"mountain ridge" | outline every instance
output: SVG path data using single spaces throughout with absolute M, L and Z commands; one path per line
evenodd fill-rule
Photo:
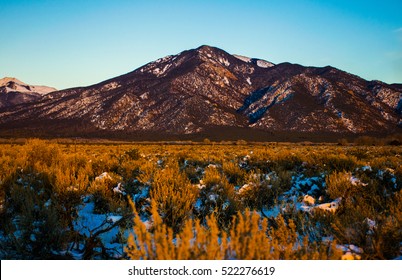
M 5 77 L 0 80 L 0 108 L 5 107 L 16 105 L 23 103 L 27 103 L 35 101 L 39 99 L 44 95 L 51 92 L 58 90 L 51 87 L 44 86 L 30 85 L 23 82 L 13 77 Z
M 36 132 L 44 131 L 46 127 L 54 127 L 53 134 L 63 132 L 68 135 L 75 136 L 91 134 L 96 135 L 124 134 L 128 137 L 150 134 L 186 136 L 197 135 L 214 135 L 218 130 L 240 131 L 237 136 L 232 132 L 234 138 L 242 138 L 244 130 L 255 134 L 269 135 L 283 133 L 298 134 L 349 134 L 353 135 L 370 133 L 379 134 L 388 134 L 400 131 L 402 105 L 402 89 L 399 84 L 391 85 L 378 81 L 367 81 L 357 76 L 330 66 L 322 67 L 310 67 L 289 63 L 274 64 L 265 60 L 238 55 L 232 55 L 218 48 L 203 45 L 198 48 L 167 56 L 148 63 L 130 72 L 87 87 L 72 88 L 48 93 L 29 104 L 19 104 L 0 109 L 0 129 L 12 134 L 12 130 Z

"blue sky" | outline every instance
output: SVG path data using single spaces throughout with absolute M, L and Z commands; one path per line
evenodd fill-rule
M 322 66 L 331 65 L 369 80 L 376 79 L 391 83 L 402 83 L 402 1 L 349 1 L 287 1 L 283 0 L 261 1 L 212 0 L 186 1 L 127 1 L 120 0 L 110 1 L 62 1 L 39 0 L 35 1 L 0 1 L 0 77 L 7 76 L 16 77 L 27 83 L 53 86 L 59 89 L 90 85 L 129 72 L 152 60 L 206 44 L 221 48 L 230 53 L 262 58 L 276 63 L 289 62 L 310 66 Z

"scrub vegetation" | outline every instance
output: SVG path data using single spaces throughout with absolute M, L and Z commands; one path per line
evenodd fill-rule
M 375 146 L 363 143 L 338 145 L 323 144 L 249 143 L 242 141 L 228 143 L 207 141 L 201 142 L 123 144 L 119 143 L 78 143 L 72 140 L 58 141 L 32 139 L 22 143 L 5 143 L 0 145 L 0 259 L 287 259 L 394 259 L 401 256 L 402 232 L 402 147 L 389 145 Z

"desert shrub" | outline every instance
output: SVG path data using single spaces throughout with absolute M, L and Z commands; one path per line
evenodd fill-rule
M 348 140 L 346 138 L 342 138 L 337 141 L 338 143 L 338 145 L 343 146 L 347 146 L 348 144 Z
M 124 187 L 121 183 L 122 178 L 116 174 L 104 172 L 99 176 L 92 181 L 88 190 L 88 194 L 92 195 L 92 199 L 95 205 L 94 212 L 97 213 L 107 213 L 111 212 L 115 213 L 124 212 L 128 210 L 128 206 L 127 201 L 125 195 L 123 195 Z
M 224 174 L 226 175 L 230 184 L 239 185 L 243 183 L 245 178 L 245 171 L 241 169 L 237 163 L 232 161 L 227 161 L 229 162 L 224 162 L 222 167 L 223 169 Z
M 230 240 L 228 244 L 228 258 L 239 259 L 272 259 L 272 243 L 268 236 L 268 224 L 267 219 L 262 219 L 254 212 L 246 211 L 243 215 L 239 213 L 236 217 L 230 232 Z
M 316 241 L 310 241 L 307 235 L 305 237 L 298 235 L 296 225 L 292 219 L 285 220 L 283 216 L 279 215 L 275 220 L 276 226 L 270 229 L 269 234 L 272 245 L 272 252 L 271 259 L 280 259 L 284 260 L 301 259 L 339 259 L 341 255 L 339 250 L 336 248 L 334 243 L 324 243 Z
M 61 152 L 58 145 L 50 142 L 37 139 L 31 139 L 33 140 L 28 140 L 24 147 L 26 151 L 27 167 L 34 169 L 38 171 L 47 170 L 44 168 L 49 167 L 53 164 L 57 163 L 60 159 L 61 155 Z
M 207 218 L 204 227 L 199 220 L 188 219 L 181 232 L 174 234 L 172 229 L 163 223 L 154 205 L 152 209 L 152 227 L 148 230 L 134 209 L 134 220 L 133 233 L 129 237 L 126 252 L 130 259 L 145 259 L 149 260 L 174 259 L 200 260 L 207 259 L 211 260 L 228 259 L 340 259 L 340 253 L 332 243 L 328 244 L 311 243 L 306 238 L 300 243 L 294 224 L 291 220 L 287 222 L 280 216 L 276 219 L 276 228 L 268 228 L 268 219 L 262 219 L 257 213 L 246 210 L 245 213 L 237 213 L 228 234 L 219 228 L 219 222 L 214 215 Z
M 285 170 L 281 168 L 280 168 L 271 173 L 272 174 L 273 174 L 272 182 L 273 188 L 278 195 L 281 193 L 288 191 L 291 188 L 292 184 L 292 172 L 288 170 Z
M 203 185 L 199 193 L 199 206 L 197 210 L 198 217 L 204 220 L 213 213 L 215 213 L 217 219 L 222 227 L 229 227 L 233 217 L 239 209 L 238 201 L 237 200 L 234 187 L 228 183 L 226 176 L 219 171 L 217 167 L 209 167 L 205 169 L 205 173 L 203 179 L 199 182 Z
M 363 174 L 358 182 L 354 181 L 354 184 L 350 180 L 350 174 L 346 173 L 334 173 L 328 177 L 328 187 L 331 197 L 342 196 L 343 198 L 340 208 L 336 212 L 334 218 L 331 223 L 331 227 L 338 243 L 345 244 L 353 244 L 363 249 L 362 258 L 369 259 L 388 259 L 396 257 L 399 252 L 399 244 L 402 239 L 401 230 L 401 211 L 396 209 L 401 206 L 400 198 L 400 194 L 394 189 L 393 185 L 389 185 L 382 181 Z
M 147 161 L 141 165 L 137 179 L 144 184 L 150 184 L 152 180 L 154 172 L 156 171 L 156 166 L 153 162 L 149 161 Z
M 182 169 L 187 178 L 189 179 L 192 184 L 194 184 L 198 183 L 202 175 L 202 173 L 201 169 L 195 167 L 191 165 L 189 165 Z
M 356 145 L 365 146 L 372 146 L 381 144 L 381 140 L 374 137 L 366 136 L 361 136 L 357 138 L 356 137 L 355 141 L 354 141 Z
M 355 186 L 353 186 L 350 180 L 352 176 L 350 173 L 344 172 L 334 172 L 328 176 L 327 175 L 326 182 L 328 195 L 333 199 L 340 197 L 349 197 L 350 193 L 356 191 L 356 190 Z
M 269 159 L 273 168 L 287 170 L 294 170 L 294 169 L 302 164 L 304 160 L 302 155 L 291 150 L 283 149 L 285 150 L 279 150 L 277 154 Z
M 282 192 L 281 183 L 281 179 L 273 172 L 266 175 L 259 173 L 250 172 L 249 174 L 248 183 L 244 185 L 239 191 L 238 195 L 243 206 L 243 208 L 248 208 L 254 210 L 261 210 L 265 207 L 269 208 L 273 206 Z
M 397 146 L 354 146 L 278 144 L 274 145 L 249 144 L 245 145 L 223 145 L 215 143 L 211 145 L 182 145 L 164 144 L 127 145 L 85 143 L 70 145 L 58 144 L 54 141 L 30 140 L 25 143 L 0 145 L 0 232 L 5 234 L 0 251 L 7 247 L 7 259 L 24 255 L 31 258 L 52 258 L 51 254 L 64 249 L 68 242 L 71 246 L 70 234 L 75 236 L 73 224 L 83 197 L 96 204 L 95 213 L 117 213 L 124 216 L 129 211 L 127 194 L 132 196 L 142 220 L 149 218 L 156 225 L 151 202 L 155 203 L 161 226 L 151 226 L 147 233 L 151 241 L 159 231 L 158 243 L 163 243 L 159 250 L 164 250 L 150 258 L 157 258 L 160 253 L 163 258 L 204 259 L 267 256 L 274 259 L 335 258 L 335 252 L 330 244 L 323 241 L 331 237 L 339 244 L 353 244 L 363 249 L 361 257 L 365 259 L 391 259 L 400 255 L 401 229 L 402 148 Z M 317 201 L 327 202 L 342 196 L 337 211 L 329 212 L 312 206 L 309 212 L 299 212 L 293 197 L 297 192 L 305 193 L 311 189 L 310 184 L 298 185 L 297 191 L 292 184 L 302 176 L 326 178 L 316 182 L 321 189 L 313 194 Z M 267 229 L 263 230 L 264 216 L 268 211 L 261 212 L 261 208 L 272 207 L 283 215 L 283 223 L 277 218 L 267 218 Z M 91 248 L 92 241 L 98 241 L 95 230 L 90 240 L 76 243 Z M 261 232 L 255 243 L 247 238 L 253 235 L 257 227 Z M 110 176 L 110 180 L 100 181 L 95 178 L 105 172 Z M 98 254 L 104 247 L 96 245 L 92 253 Z M 246 184 L 250 185 L 240 193 L 239 189 Z M 42 251 L 38 241 L 46 243 Z M 46 234 L 45 227 L 55 229 Z M 260 212 L 247 212 L 246 207 Z M 229 243 L 238 237 L 238 244 Z M 112 253 L 98 256 L 112 257 Z
M 140 170 L 142 165 L 142 161 L 140 160 L 132 160 L 128 158 L 130 157 L 124 156 L 120 159 L 117 169 L 116 168 L 115 173 L 121 176 L 123 181 L 129 183 L 129 182 L 137 179 L 141 172 Z
M 358 166 L 358 162 L 355 156 L 347 156 L 344 154 L 340 154 L 338 155 L 331 155 L 323 158 L 323 165 L 325 164 L 326 169 L 330 171 L 352 171 Z
M 395 171 L 396 183 L 398 189 L 402 189 L 402 164 L 398 166 Z
M 64 207 L 59 203 L 57 195 L 53 191 L 53 187 L 47 174 L 39 173 L 30 173 L 19 172 L 4 181 L 5 191 L 4 211 L 2 215 L 3 222 L 1 228 L 6 235 L 5 244 L 7 248 L 7 258 L 28 259 L 45 259 L 52 258 L 55 252 L 65 249 L 69 236 L 68 225 L 69 221 L 63 218 Z
M 129 258 L 134 259 L 161 260 L 172 260 L 176 259 L 180 260 L 203 259 L 224 259 L 225 246 L 219 244 L 219 231 L 216 219 L 213 216 L 207 219 L 207 223 L 208 228 L 201 226 L 199 220 L 195 220 L 190 219 L 186 220 L 183 229 L 180 233 L 174 234 L 174 230 L 164 223 L 157 210 L 156 204 L 153 202 L 152 211 L 152 227 L 148 230 L 133 207 L 134 211 L 134 220 L 133 233 L 129 237 L 126 252 Z M 225 233 L 222 238 L 225 240 Z
M 135 148 L 132 148 L 132 149 L 125 151 L 125 153 L 124 154 L 128 156 L 130 160 L 137 160 L 141 158 L 141 156 L 139 150 Z
M 176 168 L 170 168 L 170 167 L 156 172 L 153 177 L 151 189 L 151 197 L 156 203 L 159 212 L 165 224 L 174 229 L 174 232 L 178 232 L 182 227 L 185 221 L 192 213 L 197 195 L 197 189 L 193 187 L 187 177 Z
M 364 160 L 369 158 L 370 156 L 370 149 L 366 148 L 368 147 L 359 146 L 358 147 L 354 147 L 347 151 L 347 155 L 350 155 L 355 157 L 359 160 Z
M 205 173 L 202 181 L 204 185 L 205 185 L 208 187 L 212 187 L 212 186 L 220 184 L 224 179 L 222 176 L 222 175 L 219 170 L 215 167 L 212 167 L 212 166 L 205 169 Z

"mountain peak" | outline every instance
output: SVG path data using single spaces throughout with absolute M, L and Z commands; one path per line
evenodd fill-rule
M 13 77 L 5 77 L 1 79 L 0 80 L 0 87 L 3 86 L 4 86 L 10 82 L 17 83 L 22 85 L 26 85 L 26 84 L 19 80 Z
M 5 77 L 0 80 L 0 108 L 34 101 L 40 99 L 44 95 L 51 92 L 58 90 L 52 87 L 42 86 L 36 86 L 27 84 L 14 77 Z
M 225 56 L 231 56 L 227 52 L 219 48 L 207 45 L 203 45 L 191 51 L 195 51 L 196 52 L 198 56 L 212 58 L 216 58 Z
M 224 51 L 220 49 L 219 48 L 207 45 L 202 45 L 197 48 L 195 49 L 198 51 L 203 52 L 207 51 L 205 52 L 212 51 Z
M 69 135 L 85 135 L 103 133 L 115 135 L 114 131 L 124 131 L 127 135 L 146 136 L 160 133 L 164 135 L 200 135 L 204 136 L 228 133 L 234 137 L 244 137 L 244 134 L 262 133 L 266 135 L 278 132 L 295 133 L 345 133 L 392 132 L 398 130 L 398 124 L 402 122 L 402 103 L 399 89 L 401 85 L 372 84 L 358 77 L 329 66 L 325 67 L 305 67 L 297 64 L 283 63 L 277 65 L 265 60 L 239 55 L 232 55 L 221 49 L 206 44 L 197 48 L 184 51 L 178 54 L 165 56 L 149 63 L 131 72 L 88 87 L 68 89 L 49 94 L 45 97 L 40 96 L 24 104 L 13 102 L 19 106 L 7 105 L 11 96 L 26 98 L 30 93 L 20 94 L 16 89 L 33 92 L 37 86 L 29 86 L 14 78 L 5 78 L 1 80 L 5 84 L 0 90 L 9 94 L 4 94 L 5 109 L 0 110 L 0 131 L 16 129 L 16 124 L 20 129 L 36 128 L 40 131 L 49 130 L 49 134 L 65 131 Z

